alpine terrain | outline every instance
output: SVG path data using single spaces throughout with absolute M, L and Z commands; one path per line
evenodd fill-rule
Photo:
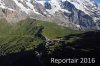
M 58 24 L 59 25 L 65 26 L 66 27 L 70 27 L 74 29 L 83 30 L 91 30 L 91 29 L 95 30 L 99 30 L 100 28 L 100 9 L 97 4 L 96 4 L 94 0 L 0 0 L 0 18 L 6 18 L 7 21 L 11 22 L 11 21 L 13 22 L 25 19 L 26 18 L 32 18 L 36 19 L 43 20 L 47 21 L 52 22 L 52 21 Z
M 58 65 L 65 66 L 97 66 L 93 64 L 100 64 L 100 6 L 97 5 L 95 1 L 96 0 L 0 0 L 0 66 L 57 66 L 55 65 L 60 66 Z

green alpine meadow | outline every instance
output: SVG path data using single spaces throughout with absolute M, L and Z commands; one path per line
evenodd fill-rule
M 56 23 L 44 21 L 33 19 L 27 18 L 27 19 L 19 21 L 20 22 L 10 22 L 10 23 L 5 20 L 6 19 L 1 19 L 0 22 L 0 62 L 2 62 L 2 64 L 7 63 L 7 64 L 11 63 L 13 65 L 11 66 L 18 65 L 18 66 L 26 62 L 28 64 L 33 63 L 34 66 L 34 63 L 37 63 L 41 65 L 46 65 L 50 64 L 50 58 L 68 58 L 68 57 L 72 58 L 89 57 L 91 59 L 93 57 L 99 58 L 99 54 L 98 53 L 100 49 L 100 31 L 98 30 L 88 31 L 84 31 L 74 30 L 70 28 L 64 27 L 56 24 Z M 16 60 L 11 59 L 9 58 L 13 58 Z M 9 60 L 9 62 L 7 61 L 5 60 Z M 91 63 L 93 63 L 92 60 Z M 3 58 L 3 62 L 2 60 Z

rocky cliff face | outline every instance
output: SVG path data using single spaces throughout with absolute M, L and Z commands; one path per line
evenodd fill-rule
M 37 19 L 51 21 L 55 22 L 60 25 L 73 28 L 74 29 L 88 30 L 93 29 L 98 29 L 99 31 L 100 27 L 100 10 L 98 6 L 94 1 L 95 0 L 0 0 L 0 18 L 5 18 L 9 21 L 17 21 L 27 18 L 27 17 Z

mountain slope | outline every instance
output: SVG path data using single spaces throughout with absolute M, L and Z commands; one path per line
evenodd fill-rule
M 0 19 L 0 56 L 2 55 L 6 55 L 11 53 L 15 53 L 23 51 L 26 51 L 34 49 L 39 45 L 42 44 L 47 44 L 45 43 L 46 41 L 46 37 L 51 40 L 51 39 L 55 39 L 56 37 L 60 37 L 65 36 L 71 34 L 81 33 L 78 31 L 77 31 L 67 28 L 62 27 L 57 25 L 53 23 L 42 21 L 35 20 L 31 19 L 22 20 L 16 23 L 11 23 L 13 24 L 8 23 L 6 20 L 2 19 L 1 21 Z M 60 28 L 59 29 L 59 30 L 56 29 Z M 55 33 L 58 32 L 57 34 Z M 61 32 L 62 30 L 62 34 Z M 51 26 L 48 26 L 49 25 Z
M 90 59 L 92 59 L 92 61 L 88 62 L 85 64 L 80 63 L 76 64 L 78 63 L 74 64 L 58 64 L 60 65 L 67 66 L 65 65 L 73 66 L 71 65 L 76 66 L 81 66 L 79 65 L 83 66 L 81 65 L 85 66 L 84 65 L 86 66 L 98 64 L 100 63 L 99 58 L 100 60 L 100 40 L 99 42 L 100 38 L 100 31 L 89 31 L 91 32 L 86 32 L 79 35 L 80 34 L 73 34 L 66 36 L 70 38 L 66 40 L 70 40 L 72 38 L 78 37 L 82 38 L 74 41 L 74 42 L 65 44 L 59 43 L 61 44 L 55 44 L 56 47 L 51 47 L 55 50 L 51 53 L 48 53 L 52 50 L 50 50 L 51 46 L 48 47 L 48 49 L 45 45 L 41 44 L 36 48 L 36 50 L 23 51 L 16 53 L 12 53 L 8 55 L 4 56 L 0 56 L 0 66 L 9 66 L 7 65 L 14 66 L 35 66 L 33 65 L 39 66 L 37 65 L 42 66 L 42 65 L 44 66 L 48 66 L 46 65 L 52 66 L 59 65 L 57 64 L 51 64 L 50 61 L 51 57 L 56 58 L 62 58 L 60 59 L 67 58 L 73 58 L 71 59 L 75 58 L 79 59 L 80 58 L 86 58 L 86 57 Z M 42 52 L 42 55 L 38 57 L 35 53 L 36 51 L 39 52 L 40 52 L 40 55 Z
M 42 34 L 44 36 L 50 39 L 57 39 L 55 38 L 60 37 L 71 34 L 77 34 L 82 32 L 80 31 L 79 31 L 68 28 L 61 26 L 57 25 L 54 23 L 43 21 L 38 21 L 37 24 L 44 27 Z M 58 31 L 58 29 L 59 29 L 59 30 Z
M 16 24 L 12 24 L 6 23 L 8 22 L 4 20 L 0 20 L 0 57 L 2 55 L 11 54 L 9 53 L 14 53 L 22 51 L 25 51 L 33 49 L 38 45 L 42 43 L 44 43 L 45 38 L 41 35 L 41 29 L 44 29 L 42 27 L 38 26 L 37 27 L 35 23 L 32 19 L 29 19 L 21 21 Z
M 27 18 L 27 17 L 36 19 L 49 21 L 53 22 L 52 21 L 60 25 L 67 26 L 65 27 L 70 27 L 74 29 L 88 30 L 93 29 L 100 29 L 100 9 L 99 9 L 97 4 L 93 1 L 95 0 L 80 0 L 82 1 L 78 0 L 6 0 L 8 1 L 4 0 L 0 0 L 0 16 L 1 18 L 5 18 L 9 21 L 17 21 Z

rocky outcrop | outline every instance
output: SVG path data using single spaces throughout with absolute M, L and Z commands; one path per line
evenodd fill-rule
M 83 30 L 95 30 L 93 29 L 99 30 L 100 24 L 100 10 L 97 5 L 94 1 L 86 0 L 81 0 L 83 1 L 77 0 L 33 0 L 35 1 L 31 0 L 1 0 L 0 3 L 0 17 L 2 18 L 6 18 L 9 22 L 12 21 L 10 22 L 14 21 L 13 22 L 21 20 L 27 18 L 32 18 L 42 20 L 44 20 L 57 23 L 59 25 L 65 26 L 66 27 L 70 27 L 74 29 Z

